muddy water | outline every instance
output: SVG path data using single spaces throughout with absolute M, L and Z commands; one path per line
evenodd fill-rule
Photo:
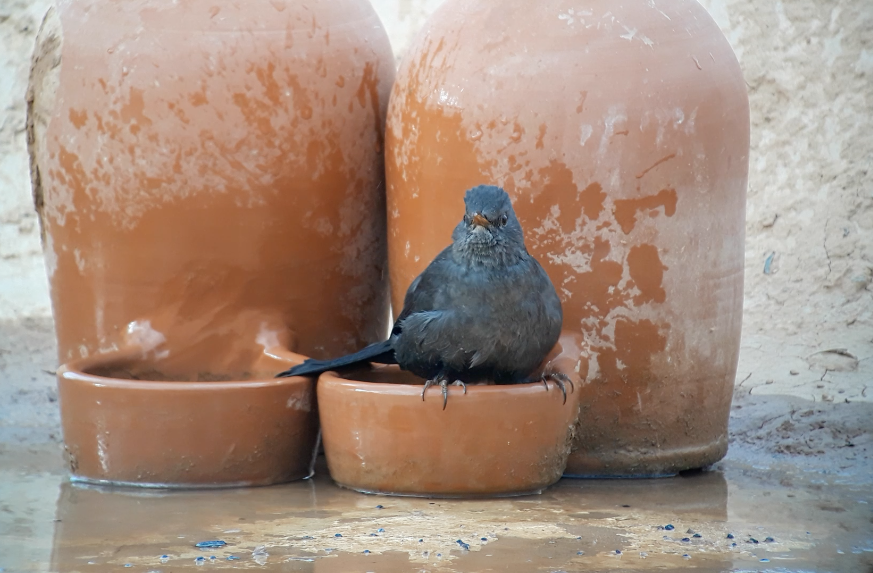
M 435 500 L 362 495 L 335 487 L 322 467 L 316 479 L 274 487 L 232 490 L 149 492 L 127 489 L 90 488 L 71 484 L 61 472 L 1 469 L 3 510 L 0 514 L 1 564 L 8 571 L 175 571 L 199 568 L 337 572 L 448 571 L 641 571 L 686 569 L 696 571 L 873 571 L 873 488 L 843 476 L 790 470 L 769 470 L 728 462 L 713 471 L 659 480 L 563 480 L 540 496 L 493 500 Z M 217 549 L 197 549 L 196 542 L 221 539 L 227 545 Z

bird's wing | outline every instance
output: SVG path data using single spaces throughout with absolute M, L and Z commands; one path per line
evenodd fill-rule
M 460 332 L 457 326 L 457 313 L 444 310 L 412 312 L 404 321 L 402 334 L 396 338 L 395 351 L 398 362 L 403 367 L 414 372 L 419 371 L 442 370 L 446 368 L 458 372 L 467 369 L 467 354 L 457 339 Z
M 496 343 L 496 337 L 486 339 L 483 344 L 473 355 L 469 363 L 469 368 L 475 368 L 484 364 L 485 364 L 491 360 L 494 354 Z
M 451 245 L 443 250 L 425 269 L 422 273 L 413 280 L 405 296 L 403 309 L 396 320 L 392 333 L 398 335 L 401 331 L 401 325 L 404 320 L 414 313 L 433 310 L 435 297 L 440 286 L 445 282 L 439 269 L 451 256 Z

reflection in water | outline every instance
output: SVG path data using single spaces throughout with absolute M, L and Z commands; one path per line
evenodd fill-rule
M 58 494 L 59 475 L 43 471 L 29 472 L 16 467 L 23 461 L 9 454 L 0 447 L 0 458 L 4 463 L 9 462 L 15 469 L 0 468 L 0 570 L 10 571 L 44 571 L 44 557 L 47 553 L 54 524 L 54 509 Z
M 726 520 L 727 485 L 721 473 L 711 472 L 688 478 L 630 481 L 564 480 L 541 496 L 490 500 L 433 500 L 362 495 L 338 488 L 327 478 L 323 463 L 318 478 L 275 487 L 210 491 L 149 491 L 88 487 L 65 482 L 61 487 L 51 564 L 54 571 L 115 570 L 127 564 L 142 570 L 196 566 L 199 561 L 230 566 L 255 566 L 261 562 L 290 571 L 405 571 L 412 567 L 453 571 L 571 569 L 590 566 L 627 568 L 631 560 L 640 561 L 638 547 L 645 539 L 637 529 L 658 532 L 650 514 L 668 510 L 673 515 L 693 515 L 695 520 Z M 699 564 L 715 571 L 731 568 L 731 559 L 724 555 L 703 556 Z M 664 553 L 647 563 L 665 566 L 684 562 L 680 554 Z M 197 550 L 195 542 L 220 538 L 228 545 L 214 550 Z
M 322 457 L 316 479 L 266 488 L 164 492 L 88 487 L 62 483 L 51 560 L 51 571 L 118 571 L 129 563 L 133 571 L 172 571 L 206 565 L 289 571 L 508 571 L 649 570 L 740 571 L 779 570 L 800 571 L 867 571 L 873 560 L 870 520 L 873 497 L 859 486 L 834 486 L 801 475 L 729 465 L 727 480 L 721 470 L 652 480 L 563 480 L 540 496 L 496 499 L 444 500 L 363 495 L 336 487 L 329 479 Z M 202 550 L 194 547 L 198 541 L 225 540 L 225 547 Z

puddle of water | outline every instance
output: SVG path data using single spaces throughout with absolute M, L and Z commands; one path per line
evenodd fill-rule
M 210 491 L 148 491 L 72 485 L 63 474 L 0 470 L 0 498 L 10 511 L 0 513 L 0 567 L 10 571 L 179 571 L 201 567 L 320 572 L 467 571 L 691 570 L 696 571 L 873 571 L 873 491 L 862 485 L 834 484 L 830 477 L 795 471 L 770 471 L 725 462 L 723 470 L 656 480 L 564 480 L 540 496 L 487 500 L 435 500 L 364 495 L 338 488 L 329 479 L 322 461 L 317 479 L 274 487 Z M 228 545 L 213 549 L 197 549 L 196 542 L 221 539 Z
M 55 508 L 59 490 L 59 475 L 46 472 L 28 472 L 0 469 L 0 570 L 13 571 L 44 571 L 45 556 L 51 549 L 51 541 L 54 528 Z

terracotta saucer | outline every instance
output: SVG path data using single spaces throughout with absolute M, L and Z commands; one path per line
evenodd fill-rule
M 319 377 L 317 392 L 325 452 L 331 477 L 341 486 L 367 493 L 436 497 L 510 496 L 537 493 L 559 480 L 566 466 L 572 439 L 572 426 L 578 412 L 578 392 L 567 391 L 566 404 L 560 389 L 552 382 L 514 385 L 468 385 L 466 395 L 461 387 L 450 387 L 447 406 L 444 411 L 440 388 L 430 388 L 422 401 L 422 380 L 394 366 L 384 366 L 344 373 L 342 377 L 332 371 Z M 543 368 L 554 368 L 577 380 L 576 371 L 587 372 L 587 363 L 576 369 L 580 354 L 578 337 L 566 334 L 562 338 Z
M 201 373 L 189 376 L 163 376 L 153 360 L 145 358 L 140 350 L 97 355 L 63 365 L 57 372 L 63 434 L 72 480 L 92 483 L 167 488 L 204 488 L 265 485 L 297 480 L 307 475 L 317 432 L 317 410 L 312 379 L 299 377 L 274 379 L 272 375 L 302 361 L 304 357 L 282 350 L 268 350 L 253 364 L 252 371 L 222 376 Z

